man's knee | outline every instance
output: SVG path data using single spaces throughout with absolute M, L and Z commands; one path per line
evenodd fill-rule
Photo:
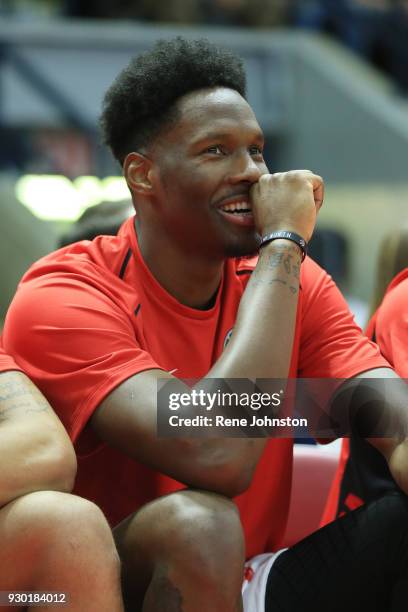
M 0 526 L 7 521 L 7 535 L 15 547 L 21 546 L 24 550 L 39 551 L 46 546 L 59 547 L 66 547 L 67 542 L 71 542 L 76 548 L 78 552 L 89 544 L 97 542 L 101 547 L 115 551 L 111 531 L 101 511 L 95 504 L 79 497 L 70 494 L 47 491 L 42 491 L 29 494 L 15 500 L 2 509 L 0 521 Z
M 163 563 L 177 564 L 180 568 L 184 567 L 186 572 L 217 577 L 224 573 L 232 575 L 237 572 L 241 572 L 244 558 L 244 538 L 237 508 L 231 501 L 221 496 L 205 492 L 187 490 L 163 497 L 143 507 L 132 519 L 128 519 L 115 530 L 115 536 L 122 559 L 130 561 L 129 556 L 138 555 L 151 560 L 151 570 L 158 560 Z
M 101 511 L 91 502 L 69 494 L 54 492 L 35 492 L 14 500 L 0 510 L 0 563 L 3 583 L 10 589 L 33 589 L 39 584 L 60 589 L 64 584 L 69 586 L 74 592 L 81 582 L 92 588 L 92 576 L 97 576 L 113 589 L 119 585 L 120 564 L 111 531 Z M 76 571 L 72 572 L 74 566 Z
M 162 602 L 174 596 L 176 602 L 181 597 L 188 610 L 223 610 L 235 610 L 239 599 L 242 581 L 244 557 L 244 539 L 237 508 L 231 501 L 218 495 L 205 492 L 186 490 L 157 499 L 123 522 L 113 531 L 121 559 L 125 599 L 130 607 L 137 608 L 144 599 L 148 609 L 161 609 Z

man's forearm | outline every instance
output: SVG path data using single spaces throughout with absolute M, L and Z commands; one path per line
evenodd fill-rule
M 299 248 L 287 241 L 279 240 L 268 245 L 261 251 L 258 263 L 249 282 L 240 304 L 237 321 L 230 343 L 220 358 L 208 374 L 210 378 L 242 378 L 254 380 L 258 378 L 275 378 L 286 379 L 289 372 L 296 320 L 299 286 L 301 255 Z M 247 471 L 243 475 L 243 484 L 241 488 L 245 488 L 245 479 L 249 482 L 266 443 L 266 439 L 230 439 L 222 440 L 222 449 L 220 449 L 220 440 L 208 440 L 204 443 L 197 441 L 198 452 L 196 462 L 207 460 L 210 464 L 212 454 L 219 457 L 221 453 L 224 457 L 223 464 L 228 465 L 240 465 Z
M 301 252 L 297 246 L 285 240 L 275 240 L 261 250 L 259 260 L 241 300 L 237 319 L 232 338 L 223 354 L 211 370 L 208 376 L 222 378 L 287 378 L 292 351 L 298 301 Z

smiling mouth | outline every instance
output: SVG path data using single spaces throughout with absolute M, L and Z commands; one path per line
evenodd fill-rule
M 243 228 L 252 229 L 255 224 L 251 205 L 247 200 L 237 201 L 238 202 L 228 203 L 220 206 L 218 209 L 221 215 L 232 225 Z
M 236 202 L 238 203 L 227 204 L 220 207 L 220 210 L 225 213 L 233 215 L 243 215 L 252 216 L 252 208 L 248 202 Z

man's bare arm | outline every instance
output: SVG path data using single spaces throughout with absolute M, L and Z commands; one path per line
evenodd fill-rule
M 20 372 L 11 371 L 0 374 L 0 454 L 2 463 L 0 473 L 0 507 L 20 496 L 38 490 L 50 490 L 71 491 L 76 471 L 76 462 L 75 455 L 67 434 L 46 400 L 26 376 Z
M 245 439 L 158 439 L 156 431 L 156 410 L 157 378 L 172 378 L 162 371 L 152 370 L 133 376 L 111 393 L 97 410 L 90 423 L 101 438 L 138 460 L 187 484 L 231 496 L 240 493 L 249 485 L 257 463 L 265 444 L 265 440 Z M 262 249 L 258 263 L 241 300 L 233 336 L 225 351 L 207 374 L 208 378 L 287 378 L 292 350 L 298 299 L 301 252 L 297 246 L 287 240 L 276 240 Z M 258 227 L 262 234 L 278 229 L 292 230 L 309 239 L 313 229 L 322 193 L 322 180 L 310 173 L 300 172 L 274 176 L 266 175 L 256 187 L 253 207 Z M 274 206 L 270 205 L 272 193 Z
M 340 404 L 344 403 L 344 408 L 350 410 L 353 429 L 373 446 L 382 453 L 388 463 L 392 476 L 404 492 L 408 494 L 408 386 L 392 368 L 376 368 L 365 372 L 346 382 L 342 386 L 338 398 Z M 373 425 L 375 429 L 373 434 L 368 437 L 367 433 Z M 358 393 L 352 392 L 357 389 L 358 384 Z

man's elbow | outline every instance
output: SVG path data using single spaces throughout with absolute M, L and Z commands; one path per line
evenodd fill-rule
M 223 490 L 219 492 L 230 498 L 235 497 L 245 492 L 251 486 L 253 475 L 255 470 L 250 466 L 238 466 L 236 470 L 234 466 L 229 474 L 227 469 L 227 476 L 221 484 Z
M 209 469 L 199 469 L 194 477 L 187 483 L 191 486 L 208 490 L 230 498 L 236 497 L 246 491 L 251 484 L 256 465 L 247 464 L 243 465 L 239 462 L 229 462 L 227 463 L 218 465 Z

